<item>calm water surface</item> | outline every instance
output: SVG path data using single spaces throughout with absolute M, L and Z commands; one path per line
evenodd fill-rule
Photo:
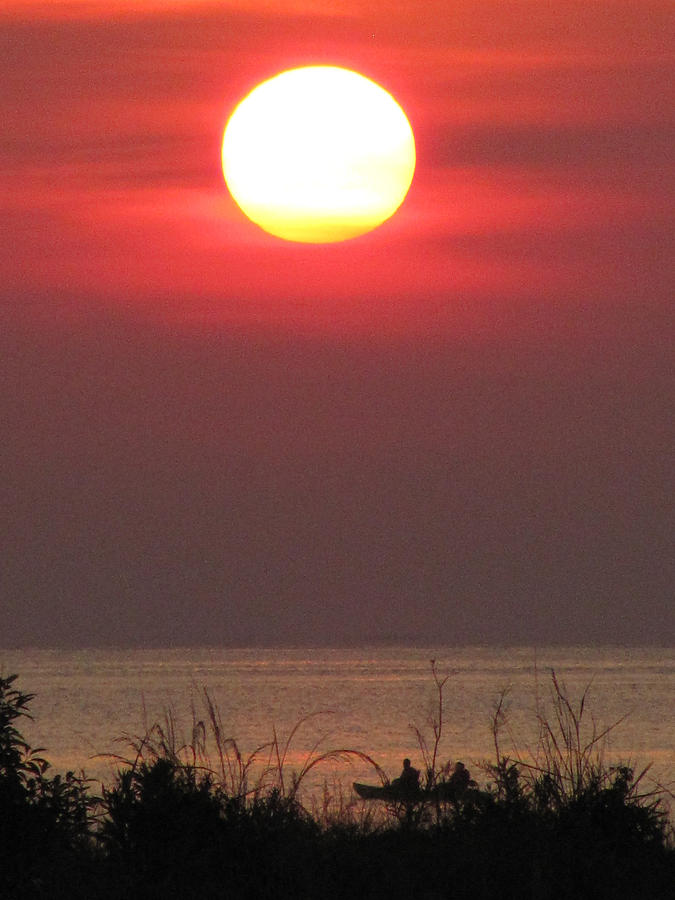
M 0 670 L 4 675 L 19 672 L 19 687 L 37 695 L 31 705 L 34 721 L 22 727 L 30 743 L 47 748 L 46 756 L 58 770 L 85 768 L 88 775 L 108 781 L 115 765 L 95 754 L 126 752 L 126 745 L 115 740 L 126 734 L 140 735 L 170 707 L 187 737 L 191 728 L 191 703 L 203 712 L 201 693 L 205 686 L 219 708 L 224 727 L 246 754 L 272 737 L 273 727 L 284 741 L 301 717 L 317 713 L 295 734 L 289 756 L 290 765 L 300 766 L 318 739 L 322 750 L 340 747 L 358 749 L 374 757 L 391 775 L 398 774 L 403 756 L 410 756 L 419 767 L 422 759 L 411 724 L 417 726 L 432 740 L 428 721 L 437 700 L 429 662 L 434 657 L 439 673 L 450 676 L 445 688 L 445 714 L 441 758 L 463 760 L 475 770 L 478 761 L 494 757 L 490 721 L 499 691 L 508 687 L 509 734 L 504 733 L 504 750 L 514 741 L 523 752 L 537 740 L 536 707 L 550 696 L 550 671 L 552 667 L 575 700 L 592 681 L 584 717 L 590 734 L 594 719 L 599 729 L 626 715 L 625 721 L 612 731 L 606 759 L 654 765 L 652 771 L 662 782 L 675 780 L 675 648 L 424 648 L 393 647 L 349 649 L 221 649 L 207 648 L 159 650 L 0 650 Z M 358 766 L 339 770 L 345 782 L 374 775 Z

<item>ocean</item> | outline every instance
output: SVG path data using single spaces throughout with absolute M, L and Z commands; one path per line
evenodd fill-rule
M 347 649 L 220 649 L 216 648 L 144 649 L 42 649 L 0 650 L 0 671 L 4 676 L 19 673 L 18 687 L 36 696 L 29 707 L 34 719 L 21 722 L 20 729 L 31 745 L 43 748 L 55 771 L 81 770 L 96 780 L 110 782 L 119 763 L 109 755 L 130 756 L 128 736 L 140 736 L 171 709 L 179 734 L 190 740 L 193 707 L 199 719 L 204 715 L 204 689 L 218 707 L 226 736 L 235 738 L 244 756 L 276 735 L 282 747 L 300 720 L 308 717 L 292 736 L 287 755 L 288 769 L 301 767 L 310 753 L 348 747 L 372 756 L 392 778 L 407 755 L 419 769 L 423 761 L 415 728 L 433 745 L 432 719 L 438 713 L 438 691 L 432 675 L 431 659 L 440 678 L 448 677 L 443 689 L 444 712 L 439 760 L 463 760 L 480 783 L 484 778 L 480 762 L 496 758 L 491 724 L 496 702 L 504 690 L 506 717 L 501 739 L 502 753 L 525 755 L 536 746 L 538 729 L 537 710 L 551 713 L 551 669 L 575 704 L 588 688 L 582 720 L 584 736 L 623 719 L 608 735 L 604 756 L 608 763 L 630 762 L 638 768 L 653 764 L 647 778 L 672 785 L 675 778 L 675 648 L 607 647 L 532 648 L 366 647 Z M 378 780 L 362 761 L 317 768 L 312 777 L 337 779 L 348 786 L 352 780 Z

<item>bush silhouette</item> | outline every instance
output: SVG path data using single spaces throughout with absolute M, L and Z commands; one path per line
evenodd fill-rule
M 249 786 L 248 776 L 225 780 L 188 746 L 164 740 L 124 764 L 101 798 L 89 795 L 89 782 L 73 774 L 49 776 L 49 763 L 24 740 L 18 727 L 33 697 L 18 690 L 13 676 L 0 679 L 0 899 L 5 900 L 80 900 L 152 900 L 169 897 L 240 900 L 314 900 L 448 898 L 455 900 L 606 900 L 672 900 L 675 868 L 672 830 L 659 794 L 643 792 L 631 766 L 607 767 L 588 741 L 581 740 L 581 716 L 556 682 L 557 697 L 572 718 L 561 714 L 562 740 L 553 729 L 536 764 L 498 753 L 498 705 L 495 727 L 496 762 L 486 766 L 489 783 L 446 802 L 433 801 L 413 822 L 396 816 L 330 819 L 321 824 L 300 805 L 295 777 L 284 778 L 278 763 L 274 784 Z M 442 728 L 436 727 L 427 775 L 441 785 L 451 767 L 435 768 Z M 436 678 L 441 703 L 443 681 Z
M 25 741 L 17 726 L 20 719 L 29 717 L 28 706 L 34 695 L 24 693 L 15 688 L 16 674 L 0 678 L 0 896 L 15 898 L 49 895 L 49 890 L 59 890 L 59 885 L 70 885 L 70 896 L 78 897 L 78 879 L 73 880 L 73 873 L 82 870 L 87 871 L 93 861 L 91 835 L 96 798 L 89 797 L 87 781 L 71 772 L 48 778 L 49 763 Z

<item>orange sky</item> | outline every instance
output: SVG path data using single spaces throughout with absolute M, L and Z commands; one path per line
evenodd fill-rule
M 594 600 L 582 607 L 597 636 L 614 621 L 617 640 L 646 628 L 632 597 L 642 596 L 654 621 L 671 619 L 664 555 L 670 526 L 665 402 L 671 382 L 674 32 L 671 0 L 436 0 L 412 5 L 379 0 L 190 3 L 10 0 L 0 10 L 1 221 L 0 354 L 5 430 L 13 558 L 5 576 L 5 633 L 26 640 L 57 595 L 61 641 L 85 596 L 119 596 L 129 624 L 119 631 L 102 600 L 88 619 L 92 640 L 131 640 L 147 626 L 155 643 L 177 639 L 155 625 L 163 597 L 192 592 L 205 622 L 223 597 L 258 597 L 255 618 L 263 622 L 279 593 L 306 598 L 289 610 L 289 622 L 312 621 L 315 635 L 349 634 L 351 615 L 364 633 L 377 633 L 379 621 L 406 623 L 390 606 L 416 594 L 428 598 L 417 629 L 430 635 L 459 608 L 492 597 L 493 615 L 462 631 L 465 639 L 497 639 L 516 609 L 528 611 L 512 639 L 550 635 L 541 596 L 556 596 L 567 635 L 576 640 L 584 585 Z M 412 187 L 400 211 L 378 230 L 341 245 L 293 245 L 264 234 L 244 218 L 225 190 L 220 167 L 221 134 L 231 110 L 255 84 L 281 70 L 312 62 L 352 67 L 386 87 L 404 107 L 416 135 L 418 163 Z M 365 584 L 363 606 L 340 617 L 333 606 Z M 245 618 L 235 636 L 270 637 Z M 321 620 L 308 599 L 319 593 L 332 611 Z M 18 611 L 30 608 L 32 625 L 19 626 Z M 593 559 L 582 556 L 593 535 Z
M 514 297 L 536 279 L 557 297 L 578 290 L 612 296 L 622 281 L 639 275 L 642 284 L 660 290 L 660 274 L 648 271 L 655 237 L 670 215 L 667 185 L 673 102 L 667 3 L 496 2 L 428 3 L 409 8 L 387 3 L 345 3 L 335 10 L 318 3 L 161 3 L 112 5 L 107 3 L 39 3 L 26 0 L 5 10 L 2 113 L 8 129 L 3 161 L 4 214 L 13 248 L 4 261 L 5 282 L 15 290 L 58 291 L 152 305 L 157 295 L 177 316 L 262 317 L 274 322 L 308 303 L 304 327 L 329 326 L 335 317 L 358 328 L 365 302 L 375 308 L 368 326 L 376 329 L 379 316 L 392 320 L 391 296 L 421 315 L 439 316 L 439 296 Z M 358 69 L 391 90 L 409 114 L 418 142 L 418 167 L 413 188 L 401 212 L 380 231 L 342 246 L 297 248 L 262 235 L 243 218 L 223 187 L 218 150 L 225 122 L 234 105 L 255 83 L 282 69 L 309 62 L 337 63 Z M 407 312 L 399 327 L 411 327 Z

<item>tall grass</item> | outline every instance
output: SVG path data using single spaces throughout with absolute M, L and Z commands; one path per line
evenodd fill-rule
M 591 680 L 583 689 L 578 699 L 574 699 L 555 671 L 551 668 L 547 703 L 542 697 L 537 677 L 535 714 L 537 725 L 537 741 L 534 747 L 520 747 L 510 725 L 507 708 L 508 690 L 501 691 L 496 702 L 491 725 L 496 760 L 487 766 L 487 771 L 496 776 L 502 793 L 516 772 L 527 790 L 543 805 L 558 809 L 569 806 L 594 793 L 607 789 L 621 791 L 627 805 L 638 805 L 662 813 L 667 811 L 667 801 L 674 796 L 670 787 L 653 780 L 650 787 L 647 783 L 651 764 L 646 765 L 637 771 L 632 760 L 607 762 L 611 735 L 627 719 L 625 715 L 608 724 L 599 724 L 590 706 Z M 508 737 L 508 750 L 503 747 L 503 734 Z
M 491 724 L 495 759 L 484 764 L 486 784 L 457 789 L 454 764 L 444 754 L 446 711 L 444 690 L 450 675 L 441 675 L 431 662 L 436 705 L 425 730 L 413 725 L 425 766 L 423 790 L 414 804 L 379 804 L 358 801 L 344 786 L 339 770 L 353 761 L 368 764 L 383 785 L 387 775 L 367 752 L 340 748 L 325 750 L 326 733 L 314 737 L 299 766 L 290 766 L 296 740 L 318 717 L 304 717 L 283 737 L 273 727 L 270 739 L 245 754 L 229 732 L 211 695 L 204 689 L 185 730 L 171 709 L 139 735 L 123 735 L 126 751 L 113 755 L 118 773 L 99 799 L 90 795 L 88 783 L 72 775 L 50 778 L 46 759 L 23 739 L 19 726 L 32 698 L 15 687 L 15 677 L 0 680 L 0 897 L 12 900 L 83 898 L 90 900 L 158 900 L 176 896 L 237 900 L 335 900 L 415 897 L 496 900 L 672 900 L 675 881 L 675 846 L 661 786 L 647 787 L 648 767 L 636 774 L 628 762 L 607 762 L 607 739 L 620 722 L 599 726 L 590 710 L 590 684 L 575 701 L 553 671 L 546 703 L 538 698 L 535 711 L 538 734 L 536 746 L 520 749 L 510 727 L 507 691 L 498 696 Z M 301 799 L 302 787 L 318 772 L 325 772 L 322 791 Z
M 443 735 L 445 704 L 444 688 L 450 677 L 450 672 L 442 677 L 437 670 L 436 662 L 433 658 L 430 662 L 431 675 L 435 689 L 435 710 L 428 716 L 427 723 L 433 736 L 433 741 L 428 740 L 421 728 L 414 723 L 410 726 L 414 733 L 423 759 L 425 780 L 424 787 L 428 790 L 433 788 L 448 774 L 450 767 L 449 762 L 439 768 L 438 764 L 440 748 Z
M 292 768 L 289 763 L 295 741 L 308 726 L 331 712 L 321 711 L 301 717 L 285 736 L 278 733 L 274 725 L 269 739 L 248 752 L 242 751 L 235 737 L 228 734 L 219 708 L 206 687 L 200 693 L 200 707 L 193 701 L 190 708 L 191 722 L 187 735 L 173 709 L 166 708 L 161 719 L 148 726 L 142 735 L 125 733 L 117 741 L 127 747 L 127 754 L 104 754 L 130 771 L 163 760 L 206 778 L 228 797 L 243 800 L 255 800 L 272 792 L 287 802 L 301 803 L 303 785 L 316 770 L 345 765 L 358 761 L 370 767 L 383 784 L 387 784 L 387 775 L 369 754 L 353 748 L 337 748 L 323 749 L 328 737 L 328 732 L 319 733 L 305 753 L 299 767 Z

